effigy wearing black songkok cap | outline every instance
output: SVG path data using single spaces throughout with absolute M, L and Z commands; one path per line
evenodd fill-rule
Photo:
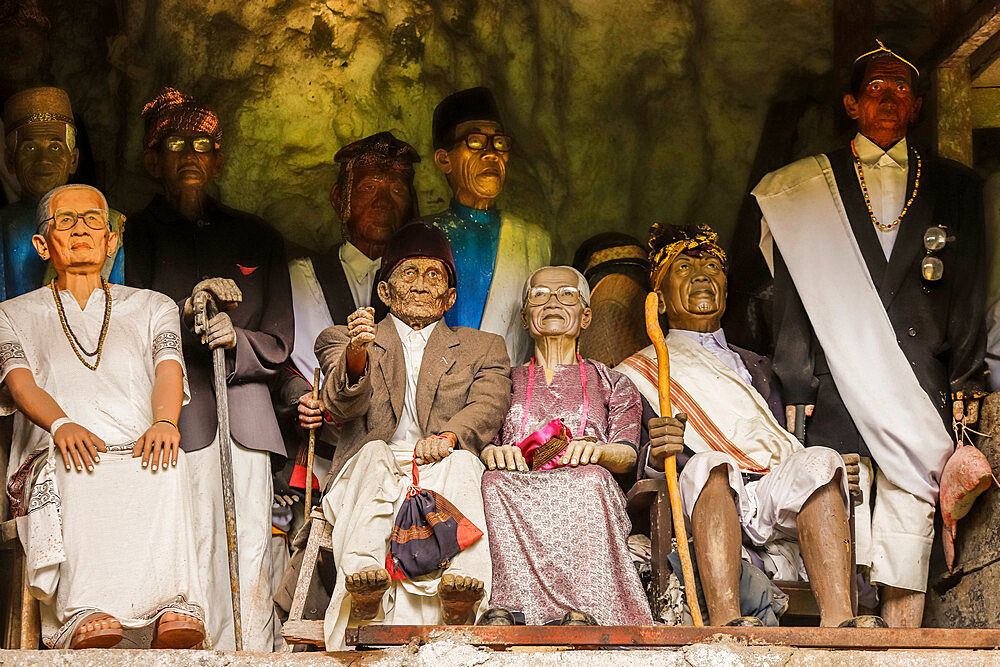
M 492 93 L 487 87 L 476 87 L 453 93 L 442 100 L 436 107 L 433 116 L 432 129 L 434 149 L 449 149 L 455 141 L 454 130 L 460 123 L 473 120 L 482 121 L 493 121 L 503 126 L 498 106 Z

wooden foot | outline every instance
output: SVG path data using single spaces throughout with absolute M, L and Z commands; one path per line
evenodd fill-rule
M 448 625 L 460 625 L 469 624 L 472 611 L 474 607 L 484 596 L 484 583 L 472 577 L 457 576 L 452 574 L 443 574 L 438 590 L 438 595 L 441 601 L 443 621 Z
M 345 586 L 351 597 L 351 616 L 358 620 L 371 620 L 376 617 L 380 609 L 383 595 L 390 585 L 390 576 L 386 569 L 375 566 L 345 577 Z

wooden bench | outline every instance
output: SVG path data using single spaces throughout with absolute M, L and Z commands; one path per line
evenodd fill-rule
M 40 620 L 38 602 L 30 594 L 27 586 L 25 557 L 18 535 L 15 520 L 0 521 L 0 562 L 10 565 L 0 569 L 6 573 L 0 582 L 0 600 L 6 600 L 2 621 L 3 649 L 38 649 L 40 644 Z
M 307 596 L 315 576 L 321 550 L 332 551 L 332 527 L 325 519 L 320 508 L 312 508 L 309 536 L 303 557 L 300 571 L 288 617 L 282 627 L 282 634 L 291 651 L 292 646 L 305 644 L 324 648 L 323 620 L 303 619 Z

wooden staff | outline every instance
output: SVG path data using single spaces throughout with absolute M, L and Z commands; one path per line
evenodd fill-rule
M 307 524 L 311 520 L 312 500 L 312 486 L 313 469 L 316 434 L 317 428 L 309 430 L 307 463 L 306 472 L 305 509 L 305 515 Z M 312 398 L 314 401 L 318 400 L 320 377 L 320 368 L 315 368 L 314 373 L 314 380 L 312 388 Z
M 227 541 L 236 651 L 242 651 L 241 605 L 237 523 L 234 494 L 234 477 L 232 460 L 231 439 L 226 378 L 225 349 L 220 346 L 212 350 L 214 387 L 217 409 L 218 431 L 222 480 L 223 504 Z M 207 324 L 219 311 L 214 298 L 209 296 L 205 304 L 203 326 L 207 329 Z
M 685 593 L 694 626 L 704 626 L 697 595 L 697 591 L 687 536 L 681 499 L 679 490 L 675 456 L 666 457 L 664 468 L 669 494 L 674 527 L 685 586 Z M 645 300 L 645 319 L 647 333 L 656 351 L 658 364 L 658 392 L 659 412 L 662 417 L 672 416 L 671 407 L 669 376 L 669 352 L 659 322 L 658 296 L 656 292 L 650 292 Z

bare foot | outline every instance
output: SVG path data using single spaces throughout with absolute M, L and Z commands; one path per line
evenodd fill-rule
M 438 590 L 438 595 L 441 601 L 444 622 L 449 625 L 463 625 L 469 623 L 472 610 L 475 604 L 484 597 L 484 583 L 477 579 L 465 576 L 457 576 L 453 574 L 444 574 L 441 579 Z
M 203 642 L 205 635 L 204 625 L 198 618 L 182 613 L 169 611 L 162 614 L 157 621 L 151 648 L 160 649 L 186 649 L 198 646 Z
M 384 592 L 388 589 L 390 582 L 389 574 L 386 569 L 375 566 L 370 566 L 355 574 L 345 575 L 345 588 L 351 595 L 351 615 L 358 620 L 372 620 L 378 614 Z
M 87 617 L 78 625 L 70 642 L 70 649 L 103 648 L 109 648 L 119 643 L 122 639 L 122 629 L 119 621 L 110 615 L 102 613 L 94 613 Z

